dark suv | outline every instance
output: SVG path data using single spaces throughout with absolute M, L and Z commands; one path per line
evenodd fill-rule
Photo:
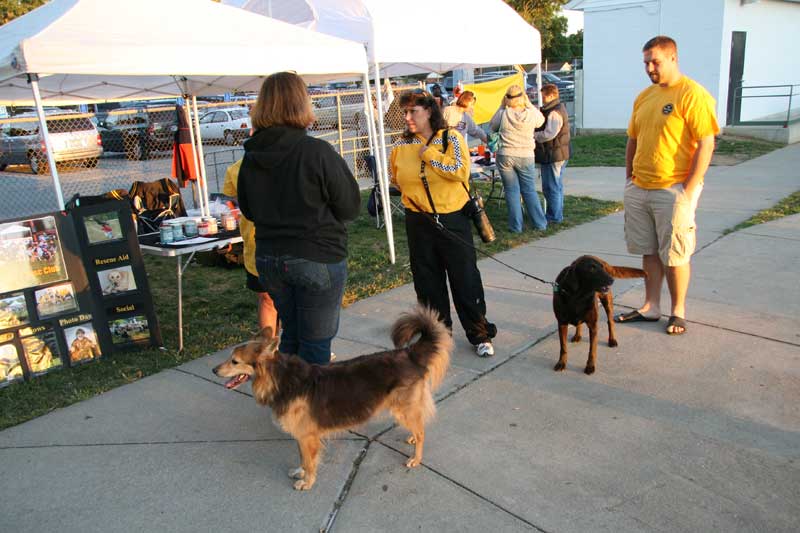
M 174 103 L 138 103 L 134 105 L 124 105 L 116 110 L 109 112 L 105 119 L 98 122 L 98 128 L 105 152 L 124 152 L 127 158 L 133 160 L 149 159 L 154 152 L 171 150 L 177 128 L 177 113 Z
M 558 87 L 560 100 L 563 102 L 574 100 L 574 82 L 569 80 L 563 80 L 550 72 L 542 72 L 542 84 L 553 84 Z M 536 73 L 531 73 L 527 75 L 527 93 L 530 100 L 535 103 L 538 94 L 538 90 Z

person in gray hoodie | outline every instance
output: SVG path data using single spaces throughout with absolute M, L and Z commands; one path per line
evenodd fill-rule
M 496 163 L 503 182 L 508 213 L 508 222 L 510 231 L 516 233 L 522 232 L 523 228 L 522 207 L 520 197 L 524 200 L 530 224 L 537 230 L 545 230 L 548 224 L 535 187 L 536 171 L 534 153 L 534 130 L 543 124 L 545 120 L 541 112 L 531 104 L 521 87 L 513 84 L 507 90 L 502 103 L 490 122 L 490 130 L 500 134 L 501 146 L 497 152 Z

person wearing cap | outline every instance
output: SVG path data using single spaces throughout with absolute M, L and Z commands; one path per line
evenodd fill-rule
M 514 233 L 520 233 L 523 229 L 522 207 L 520 197 L 524 200 L 530 225 L 537 230 L 545 230 L 548 224 L 535 187 L 536 173 L 534 151 L 535 146 L 534 130 L 546 122 L 541 112 L 531 104 L 526 94 L 519 85 L 513 85 L 508 88 L 501 105 L 490 121 L 490 129 L 494 132 L 499 132 L 502 145 L 497 152 L 496 163 L 503 182 L 507 208 L 509 230 Z

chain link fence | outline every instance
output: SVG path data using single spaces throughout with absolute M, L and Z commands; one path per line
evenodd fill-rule
M 76 194 L 85 196 L 102 194 L 114 189 L 129 190 L 136 181 L 149 182 L 172 176 L 173 146 L 179 120 L 174 100 L 99 105 L 99 110 L 88 113 L 46 108 L 44 113 L 65 202 Z M 27 110 L 10 118 L 0 119 L 0 221 L 58 210 L 56 193 L 35 110 Z M 337 91 L 311 91 L 310 95 L 317 120 L 309 129 L 309 134 L 327 141 L 343 156 L 359 183 L 365 186 L 373 181 L 362 158 L 369 152 L 368 127 L 364 107 L 364 93 L 360 88 Z M 198 101 L 198 113 L 209 192 L 221 192 L 226 168 L 243 156 L 242 142 L 250 133 L 249 109 L 255 102 L 255 95 L 233 97 L 233 101 Z M 387 146 L 404 125 L 395 119 L 386 122 Z M 183 188 L 184 201 L 188 208 L 196 205 L 193 188 Z M 417 86 L 397 87 L 395 94 Z

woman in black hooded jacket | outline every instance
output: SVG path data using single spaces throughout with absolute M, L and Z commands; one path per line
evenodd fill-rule
M 305 84 L 295 73 L 281 72 L 269 76 L 264 82 L 251 113 L 254 134 L 244 145 L 245 153 L 238 180 L 240 210 L 256 226 L 256 265 L 260 277 L 277 308 L 282 327 L 280 352 L 298 355 L 309 363 L 324 364 L 329 363 L 331 342 L 338 330 L 339 315 L 347 273 L 347 232 L 345 223 L 356 218 L 360 209 L 360 196 L 357 184 L 346 163 L 328 142 L 307 135 L 306 130 L 315 119 Z

